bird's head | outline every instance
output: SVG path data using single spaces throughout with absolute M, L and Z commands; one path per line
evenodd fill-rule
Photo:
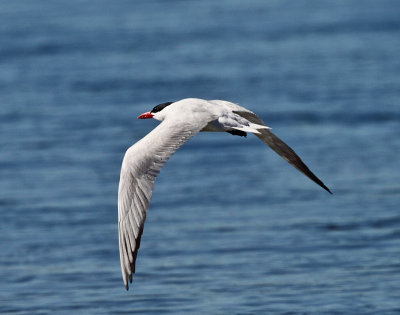
M 158 105 L 154 107 L 151 111 L 147 112 L 144 113 L 139 116 L 138 115 L 138 119 L 143 119 L 154 118 L 154 119 L 162 121 L 165 117 L 165 116 L 163 113 L 163 109 L 175 102 L 167 102 Z

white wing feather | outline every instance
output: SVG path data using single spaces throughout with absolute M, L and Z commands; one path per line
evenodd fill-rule
M 135 271 L 135 263 L 139 247 L 147 210 L 148 210 L 155 179 L 162 167 L 173 153 L 184 143 L 198 132 L 210 121 L 217 117 L 210 113 L 203 113 L 200 120 L 198 115 L 192 119 L 180 120 L 165 120 L 142 139 L 128 149 L 124 157 L 121 169 L 118 196 L 118 220 L 119 246 L 121 267 L 123 279 L 126 289 L 128 289 L 128 279 L 132 283 L 132 275 Z

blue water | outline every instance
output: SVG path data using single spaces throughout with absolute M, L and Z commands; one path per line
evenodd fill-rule
M 0 1 L 0 313 L 9 314 L 319 314 L 391 314 L 400 312 L 400 5 L 398 1 L 266 1 L 262 0 L 182 1 L 95 1 Z M 121 160 L 126 149 L 156 126 L 156 121 L 139 121 L 135 117 L 159 103 L 186 97 L 232 100 L 254 111 L 286 141 L 335 194 L 331 196 L 290 166 L 255 137 L 242 138 L 224 134 L 203 133 L 190 140 L 168 162 L 158 178 L 147 219 L 133 283 L 127 293 L 123 286 L 119 262 L 117 230 L 117 190 Z

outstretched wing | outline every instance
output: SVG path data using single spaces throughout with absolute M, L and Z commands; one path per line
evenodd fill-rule
M 118 196 L 118 226 L 120 259 L 123 279 L 126 289 L 128 290 L 128 279 L 132 283 L 132 275 L 135 271 L 135 263 L 139 247 L 147 210 L 148 210 L 155 179 L 162 167 L 173 153 L 184 143 L 202 129 L 213 117 L 206 117 L 204 122 L 196 120 L 188 121 L 164 121 L 142 139 L 128 149 L 124 157 L 121 169 Z
M 257 129 L 260 133 L 255 135 L 262 141 L 266 144 L 279 155 L 298 170 L 317 184 L 323 188 L 327 191 L 332 194 L 332 193 L 326 185 L 310 170 L 296 153 L 293 149 L 292 149 L 278 137 L 268 129 Z M 257 115 L 252 112 L 248 111 L 235 111 L 233 112 L 243 117 L 249 121 L 256 124 L 264 125 L 264 123 Z

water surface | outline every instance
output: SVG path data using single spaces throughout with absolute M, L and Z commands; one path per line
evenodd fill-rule
M 400 161 L 400 126 L 400 7 L 397 1 L 218 1 L 35 1 L 0 1 L 0 279 L 0 313 L 8 314 L 179 314 L 345 313 L 386 314 L 400 312 Z M 253 137 L 242 138 L 224 134 L 200 134 L 188 142 L 169 161 L 158 178 L 147 219 L 131 291 L 125 292 L 120 272 L 117 233 L 117 189 L 120 165 L 125 150 L 158 124 L 154 121 L 138 121 L 135 117 L 157 104 L 187 97 L 230 99 L 256 112 L 283 139 L 294 148 L 315 173 L 331 188 L 335 195 L 330 196 Z

